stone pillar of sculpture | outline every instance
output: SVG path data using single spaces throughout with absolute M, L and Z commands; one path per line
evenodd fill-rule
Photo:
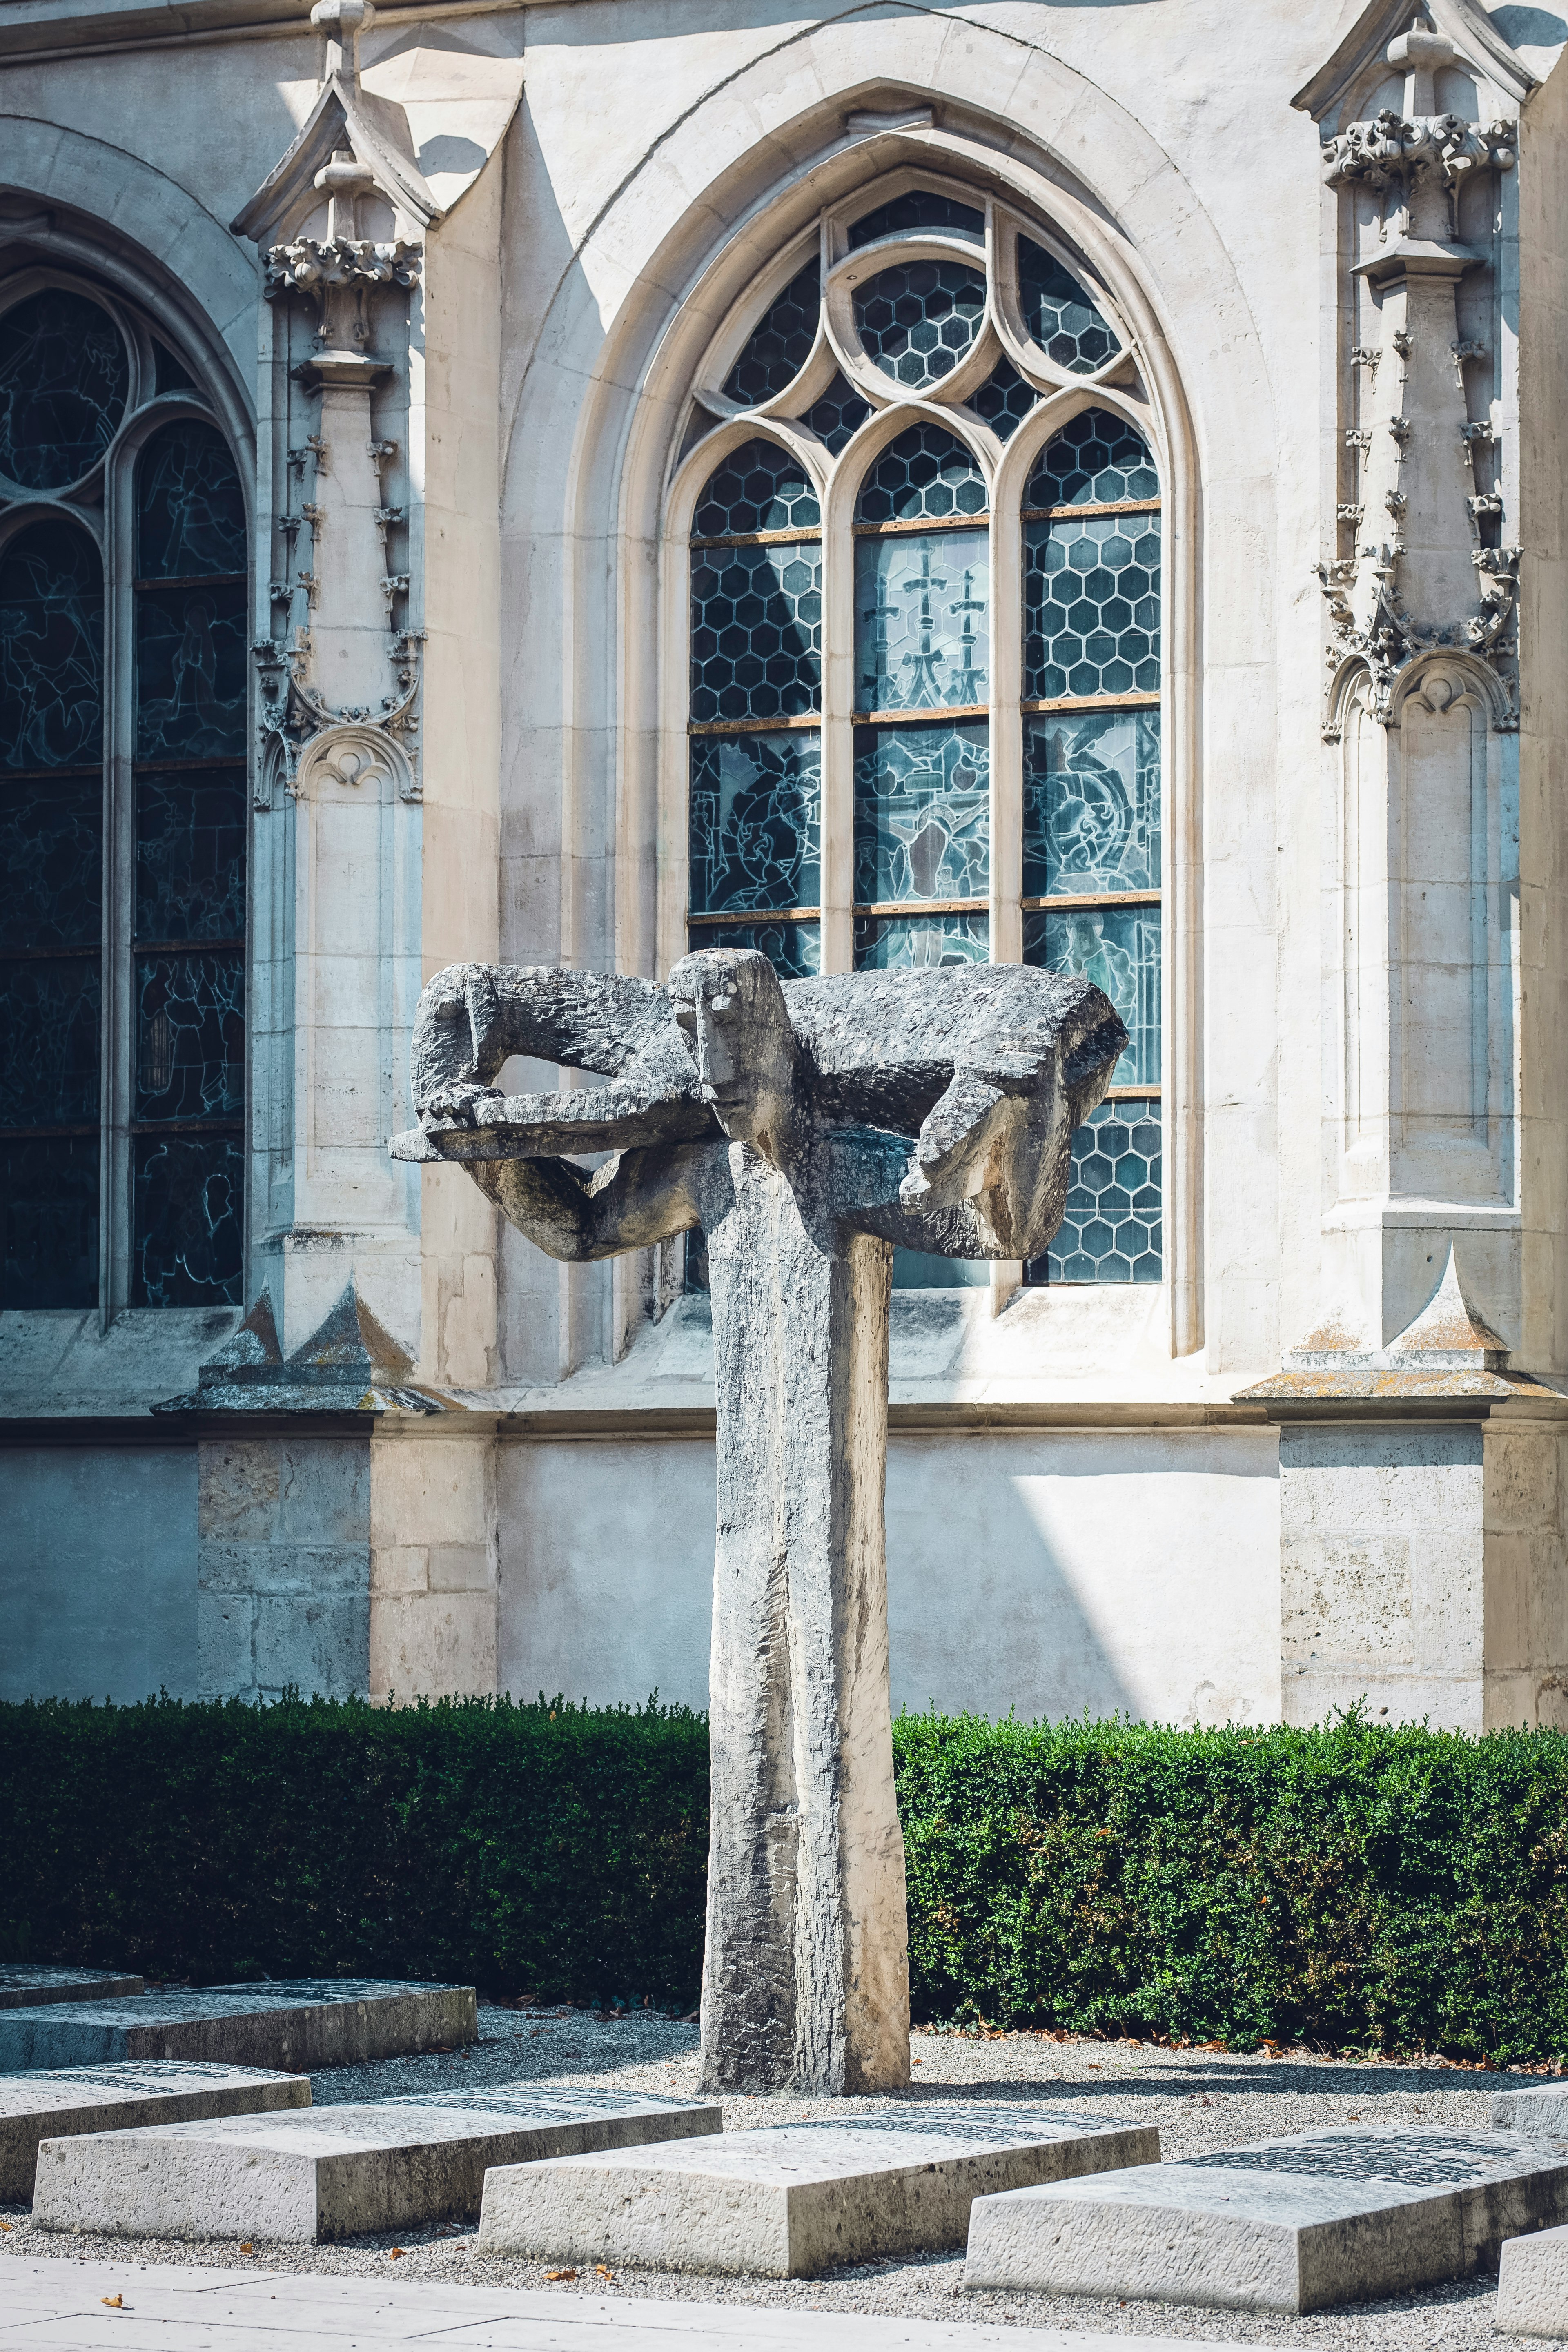
M 702 2087 L 719 2091 L 790 2084 L 820 2094 L 884 2090 L 907 2082 L 909 2009 L 904 1867 L 892 1776 L 883 1512 L 891 1244 L 863 1234 L 829 1254 L 805 1228 L 789 1182 L 743 1145 L 731 1146 L 734 1206 L 709 1232 L 718 1422 L 718 1511 L 711 1660 L 712 1837 L 702 2003 Z
M 628 977 L 459 965 L 425 990 L 410 1063 L 422 1128 L 392 1145 L 405 1160 L 458 1160 L 516 1226 L 557 1258 L 612 1256 L 700 1226 L 708 1237 L 713 1316 L 719 1477 L 710 1697 L 712 1817 L 702 2011 L 702 2084 L 711 2090 L 870 2093 L 908 2082 L 909 1993 L 903 1852 L 893 1787 L 884 1535 L 889 1288 L 893 1245 L 968 1258 L 1029 1258 L 1046 1247 L 1065 1205 L 1071 1130 L 1099 1102 L 1127 1035 L 1108 1000 L 1086 982 L 1032 969 L 984 966 L 780 983 L 761 954 L 715 949 L 684 958 L 666 990 Z M 611 1083 L 557 1095 L 503 1098 L 488 1085 L 512 1054 L 594 1071 Z M 621 1156 L 591 1175 L 561 1154 L 608 1150 Z

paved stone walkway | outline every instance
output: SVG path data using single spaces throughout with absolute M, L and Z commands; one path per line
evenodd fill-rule
M 661 2303 L 451 2286 L 410 2281 L 395 2286 L 342 2276 L 19 2258 L 5 2264 L 0 2352 L 103 2352 L 115 2346 L 144 2352 L 306 2352 L 318 2346 L 351 2352 L 425 2342 L 462 2352 L 1126 2352 L 1128 2338 L 1100 2334 L 715 2305 Z M 1140 2336 L 1140 2352 L 1176 2352 L 1176 2338 Z M 1194 2352 L 1194 2338 L 1186 2337 L 1180 2352 Z

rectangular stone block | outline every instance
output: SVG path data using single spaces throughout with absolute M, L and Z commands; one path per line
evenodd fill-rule
M 760 2128 L 708 2138 L 491 2171 L 486 2179 L 479 2246 L 487 2251 L 773 2276 L 804 2276 L 875 2255 L 940 2250 L 963 2244 L 973 2200 L 1007 2189 L 1105 2168 L 1157 2164 L 1160 2137 L 1153 2127 L 1119 2125 L 1104 2117 L 977 2105 L 904 2107 L 894 2113 Z
M 1568 2338 L 1568 2228 L 1561 2227 L 1508 2240 L 1501 2250 L 1495 2325 L 1499 2331 L 1520 2336 L 1560 2339 Z
M 1489 2119 L 1494 2130 L 1520 2133 L 1532 2137 L 1568 2142 L 1568 2083 L 1552 2082 L 1534 2088 L 1495 2095 Z
M 0 2202 L 26 2203 L 33 2195 L 37 2147 L 45 2139 L 62 2141 L 76 2135 L 112 2133 L 184 2121 L 309 2107 L 311 2095 L 307 2076 L 216 2065 L 154 2061 L 37 2072 L 0 2079 Z
M 0 2013 L 0 2072 L 150 2059 L 194 2060 L 297 2072 L 399 2055 L 474 2041 L 478 2030 L 474 1988 L 371 1980 L 318 1979 L 211 1988 L 141 1996 L 133 2001 L 62 2004 Z
M 71 1967 L 20 1964 L 0 1965 L 0 2010 L 47 2004 L 79 2003 L 141 1995 L 144 1980 L 141 1976 Z
M 308 2243 L 476 2215 L 489 2167 L 527 2170 L 542 2159 L 717 2132 L 722 2122 L 719 2107 L 635 2095 L 506 2085 L 490 2090 L 323 2107 L 288 2116 L 252 2116 L 45 2140 L 39 2150 L 33 2217 L 40 2229 L 197 2240 L 231 2236 Z
M 964 2284 L 972 2288 L 1079 2294 L 1300 2314 L 1397 2293 L 1495 2266 L 1502 2240 L 1568 2219 L 1568 2143 L 1552 2147 L 1518 2134 L 1361 2126 L 1334 2129 L 1266 2141 L 1131 2172 L 1023 2190 L 977 2201 L 971 2221 Z

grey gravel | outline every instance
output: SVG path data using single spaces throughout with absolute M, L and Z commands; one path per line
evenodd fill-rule
M 1057 2103 L 1159 2124 L 1167 2158 L 1204 2153 L 1255 2138 L 1350 2121 L 1489 2128 L 1492 2096 L 1531 2079 L 1514 2072 L 1325 2059 L 1300 2051 L 1244 2054 L 1032 2034 L 977 2037 L 917 2032 L 911 2096 Z M 627 2269 L 555 2284 L 562 2295 L 618 2292 L 633 2296 L 1032 2326 L 1362 2352 L 1362 2347 L 1476 2347 L 1494 2344 L 1495 2279 L 1486 2278 L 1297 2320 L 1173 2306 L 962 2291 L 962 2259 L 955 2255 L 863 2264 L 816 2281 L 776 2281 Z M 333 2069 L 312 2077 L 313 2101 L 321 2106 L 421 2092 L 474 2090 L 508 2081 L 625 2088 L 689 2097 L 697 2092 L 697 2026 L 644 2013 L 607 2021 L 589 2012 L 479 2009 L 479 2042 L 471 2050 Z M 545 2264 L 476 2254 L 473 2231 L 445 2228 L 315 2248 L 256 2246 L 248 2258 L 233 2243 L 58 2237 L 34 2230 L 24 2208 L 5 2208 L 0 2253 L 202 2266 L 245 2262 L 293 2273 L 391 2275 L 493 2287 L 542 2288 Z M 898 2109 L 898 2096 L 837 2101 L 774 2095 L 725 2100 L 725 2128 Z

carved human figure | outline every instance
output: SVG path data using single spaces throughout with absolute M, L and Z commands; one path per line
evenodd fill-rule
M 411 1062 L 421 1129 L 393 1142 L 399 1158 L 458 1160 L 514 1225 L 554 1256 L 579 1260 L 612 1256 L 700 1226 L 707 1236 L 713 1314 L 719 1494 L 710 1685 L 712 1822 L 702 2014 L 702 2081 L 708 2089 L 874 2091 L 907 2083 L 909 2011 L 903 1856 L 893 1790 L 883 1533 L 890 1269 L 893 1245 L 966 1258 L 1033 1256 L 1056 1231 L 1065 1200 L 1071 1129 L 1100 1100 L 1126 1034 L 1107 998 L 1084 981 L 1020 968 L 985 967 L 782 982 L 759 953 L 710 949 L 676 965 L 667 990 L 627 977 L 461 966 L 437 976 L 423 996 Z M 595 1073 L 609 1084 L 563 1094 L 506 1098 L 489 1084 L 518 1052 Z M 608 1149 L 618 1156 L 591 1174 L 561 1154 Z

